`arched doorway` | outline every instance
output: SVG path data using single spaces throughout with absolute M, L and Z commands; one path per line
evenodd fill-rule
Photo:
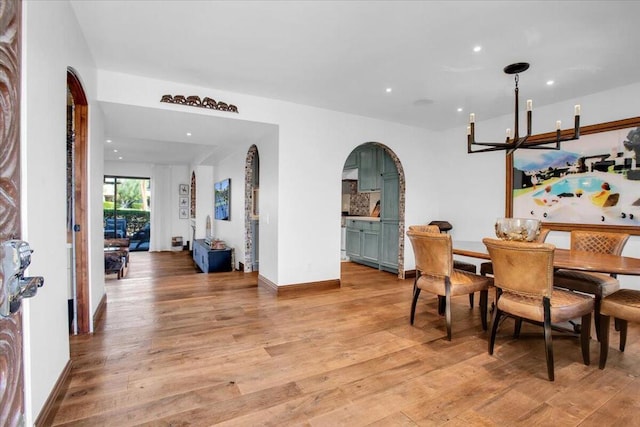
M 357 169 L 350 179 L 343 180 L 343 198 L 343 213 L 346 208 L 356 216 L 346 215 L 351 221 L 345 221 L 345 247 L 346 255 L 353 260 L 383 270 L 397 272 L 399 278 L 404 279 L 404 240 L 405 218 L 405 179 L 403 167 L 397 155 L 386 145 L 376 142 L 369 142 L 356 147 L 350 154 L 344 164 L 343 176 L 349 176 L 350 172 Z M 368 218 L 375 214 L 379 215 L 379 221 L 370 225 L 371 229 L 359 226 L 358 217 Z M 345 206 L 345 191 L 349 194 L 350 206 Z M 376 206 L 376 196 L 379 201 Z M 353 199 L 357 200 L 354 205 Z
M 259 154 L 256 146 L 252 145 L 249 149 L 247 154 L 245 166 L 245 258 L 244 271 L 249 272 L 258 271 L 259 267 L 259 169 Z
M 69 67 L 67 71 L 67 89 L 68 93 L 67 114 L 67 242 L 70 247 L 71 265 L 70 284 L 70 332 L 80 334 L 91 332 L 88 268 L 87 167 L 88 104 L 84 90 L 76 71 Z

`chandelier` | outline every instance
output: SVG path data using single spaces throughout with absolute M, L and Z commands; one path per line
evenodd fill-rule
M 475 153 L 493 151 L 505 150 L 507 155 L 512 153 L 517 149 L 521 148 L 530 149 L 552 149 L 559 150 L 561 142 L 579 139 L 580 133 L 579 124 L 580 120 L 580 105 L 575 105 L 574 126 L 573 134 L 568 136 L 562 136 L 561 125 L 561 121 L 557 120 L 555 135 L 552 137 L 544 139 L 535 138 L 535 141 L 527 141 L 531 135 L 532 111 L 532 100 L 526 100 L 527 116 L 527 134 L 521 138 L 519 135 L 519 115 L 518 88 L 519 74 L 525 71 L 529 68 L 530 64 L 525 62 L 510 64 L 503 69 L 506 74 L 515 75 L 515 120 L 512 136 L 511 129 L 507 129 L 505 142 L 477 142 L 475 139 L 475 114 L 471 113 L 467 133 L 468 153 Z

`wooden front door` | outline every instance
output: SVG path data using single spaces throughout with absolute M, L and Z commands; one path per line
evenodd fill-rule
M 0 242 L 10 239 L 19 239 L 21 234 L 20 213 L 20 127 L 20 74 L 21 2 L 17 0 L 0 0 Z M 22 308 L 8 317 L 0 317 L 0 377 L 4 382 L 0 388 L 0 422 L 7 426 L 23 425 L 24 404 L 23 353 L 22 344 Z M 0 299 L 4 295 L 3 288 L 5 282 L 1 264 L 0 266 Z

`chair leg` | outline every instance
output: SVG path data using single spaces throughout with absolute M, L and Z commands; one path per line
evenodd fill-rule
M 489 342 L 488 345 L 488 352 L 491 356 L 493 354 L 495 341 L 496 336 L 499 323 L 502 312 L 496 307 L 493 312 L 492 320 L 492 324 Z
M 599 369 L 604 369 L 605 367 L 608 354 L 609 340 L 609 332 L 610 316 L 604 315 L 600 315 L 600 329 L 601 333 L 600 342 L 600 350 Z
M 550 381 L 554 381 L 554 363 L 552 341 L 551 319 L 550 310 L 550 301 L 546 296 L 543 301 L 544 309 L 544 335 L 546 354 L 548 377 Z
M 614 329 L 619 332 L 621 327 L 620 324 L 620 319 L 616 318 L 614 318 Z
M 514 333 L 513 337 L 517 339 L 519 337 L 521 330 L 522 322 L 522 318 L 518 317 L 516 319 L 515 317 Z
M 414 324 L 415 312 L 417 302 L 421 289 L 414 285 L 413 296 L 411 308 L 410 319 L 410 324 L 412 325 Z
M 469 296 L 469 304 L 471 309 L 473 309 L 474 305 L 474 293 L 470 293 Z
M 484 291 L 480 291 L 480 308 L 482 327 L 485 332 L 487 329 L 487 318 L 488 296 L 488 290 L 482 290 Z
M 599 342 L 600 340 L 601 333 L 600 326 L 600 313 L 601 297 L 597 295 L 596 295 L 594 299 L 594 320 L 596 332 L 596 337 Z
M 444 315 L 445 313 L 445 307 L 446 303 L 445 298 L 446 297 L 438 295 L 438 314 L 440 315 Z
M 451 286 L 450 282 L 449 277 L 445 277 L 445 318 L 447 333 L 447 340 L 451 342 L 451 334 L 452 336 L 451 329 L 452 318 L 451 307 Z
M 586 366 L 590 364 L 590 353 L 589 348 L 591 328 L 591 312 L 582 316 L 581 329 L 581 343 L 583 360 Z
M 627 321 L 623 319 L 619 319 L 620 329 L 620 341 L 619 348 L 621 352 L 624 352 L 627 336 Z

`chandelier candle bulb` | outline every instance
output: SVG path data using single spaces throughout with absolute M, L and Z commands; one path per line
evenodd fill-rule
M 467 126 L 467 135 L 470 135 L 471 133 L 471 127 L 469 126 Z
M 556 129 L 559 130 L 561 129 L 561 121 L 559 120 L 557 121 L 556 122 Z
M 510 139 L 512 135 L 511 133 L 511 129 L 509 128 L 507 128 L 506 131 L 506 135 L 507 139 Z
M 578 105 L 575 105 L 575 116 L 580 116 L 581 111 L 581 107 L 578 103 Z
M 527 111 L 532 111 L 532 100 L 530 99 L 526 101 L 526 105 Z
M 472 113 L 470 115 L 470 123 L 474 123 L 475 121 L 475 115 L 476 114 Z

